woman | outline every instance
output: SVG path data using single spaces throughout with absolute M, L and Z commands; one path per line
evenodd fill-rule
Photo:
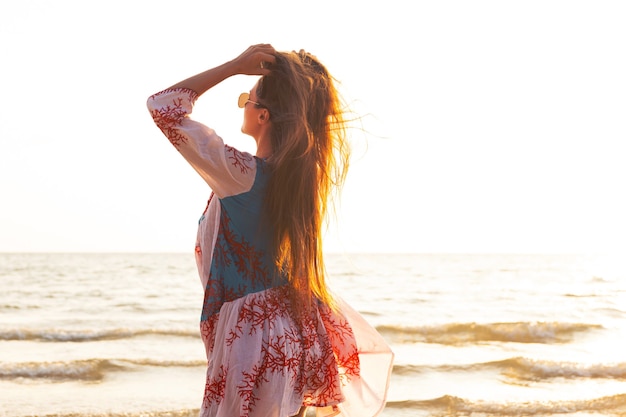
M 304 52 L 279 53 L 270 45 L 253 45 L 235 59 L 180 82 L 148 99 L 148 106 L 155 123 L 210 187 L 212 192 L 199 224 L 196 247 L 196 259 L 204 291 L 200 328 L 208 359 L 207 379 L 200 416 L 223 417 L 271 417 L 304 416 L 307 407 L 316 407 L 319 416 L 376 416 L 384 406 L 393 355 L 384 341 L 356 312 L 330 294 L 326 286 L 320 234 L 328 197 L 333 187 L 342 183 L 347 167 L 347 150 L 344 125 L 337 92 L 325 67 L 313 56 Z M 224 79 L 237 74 L 261 76 L 250 92 L 240 95 L 239 105 L 244 111 L 242 131 L 256 139 L 256 156 L 231 148 L 211 129 L 189 118 L 195 99 Z

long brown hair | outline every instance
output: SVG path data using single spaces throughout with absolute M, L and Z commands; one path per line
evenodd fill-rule
M 349 164 L 349 148 L 346 136 L 346 125 L 341 100 L 332 78 L 326 69 L 314 56 L 302 50 L 298 52 L 278 52 L 270 74 L 261 78 L 258 84 L 257 97 L 268 108 L 272 124 L 271 133 L 272 155 L 267 161 L 271 172 L 265 202 L 266 216 L 272 229 L 275 259 L 278 269 L 288 277 L 298 302 L 308 305 L 314 297 L 331 306 L 335 306 L 326 285 L 321 234 L 328 209 L 329 198 L 343 185 Z

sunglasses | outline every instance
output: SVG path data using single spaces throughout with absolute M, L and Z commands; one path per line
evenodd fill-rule
M 258 102 L 253 101 L 248 98 L 250 97 L 249 93 L 243 92 L 245 93 L 241 93 L 238 99 L 238 107 L 243 109 L 248 102 L 253 103 L 253 104 L 259 106 L 257 107 L 267 108 L 267 107 Z

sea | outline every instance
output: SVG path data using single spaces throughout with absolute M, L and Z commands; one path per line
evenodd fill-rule
M 332 253 L 325 256 L 331 289 L 357 310 L 386 338 L 396 355 L 386 405 L 381 417 L 460 416 L 626 416 L 626 257 L 566 254 L 370 254 Z M 192 252 L 165 254 L 25 253 L 0 253 L 0 417 L 196 417 L 202 399 L 206 361 L 198 327 L 203 295 Z

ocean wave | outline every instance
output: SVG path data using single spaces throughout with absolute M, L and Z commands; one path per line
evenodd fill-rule
M 395 326 L 378 326 L 377 330 L 384 336 L 393 341 L 399 343 L 419 342 L 452 345 L 487 342 L 541 343 L 545 344 L 570 342 L 575 334 L 603 328 L 601 325 L 580 323 L 544 322 L 528 322 L 488 323 L 482 324 L 481 323 L 453 323 L 434 326 L 417 326 L 413 327 Z
M 19 310 L 24 308 L 24 306 L 17 305 L 13 304 L 3 304 L 5 305 L 0 305 L 0 311 L 7 310 Z M 34 307 L 28 306 L 28 308 L 32 308 Z
M 425 410 L 429 410 L 429 415 L 436 416 L 522 416 L 548 415 L 559 414 L 574 414 L 583 412 L 596 413 L 607 413 L 618 412 L 623 413 L 626 406 L 626 394 L 615 395 L 596 398 L 564 401 L 518 402 L 502 402 L 472 401 L 457 397 L 448 395 L 429 400 L 419 400 L 391 401 L 387 403 L 387 408 Z
M 150 359 L 88 359 L 83 360 L 48 362 L 0 363 L 0 379 L 42 379 L 59 381 L 72 380 L 89 381 L 93 382 L 103 380 L 107 373 L 132 370 L 138 367 L 185 367 L 206 366 L 206 361 L 162 361 Z
M 487 370 L 495 370 L 507 378 L 534 382 L 556 378 L 573 379 L 581 378 L 592 379 L 609 379 L 626 380 L 626 363 L 604 364 L 583 364 L 572 362 L 566 362 L 530 359 L 522 357 L 515 357 L 504 360 L 470 364 L 432 366 L 428 365 L 395 365 L 392 374 L 402 376 L 414 376 L 418 374 L 431 371 L 444 372 L 475 372 Z
M 574 379 L 578 378 L 597 379 L 613 379 L 626 380 L 626 363 L 606 364 L 583 364 L 572 362 L 567 362 L 543 360 L 537 360 L 520 357 L 500 361 L 488 362 L 483 365 L 500 369 L 502 374 L 509 378 L 530 381 L 537 381 L 556 378 Z
M 625 415 L 624 408 L 626 404 L 626 394 L 622 394 L 582 400 L 558 401 L 501 402 L 472 401 L 457 397 L 448 395 L 433 399 L 426 400 L 387 401 L 386 408 L 391 409 L 414 410 L 412 412 L 418 413 L 422 411 L 433 417 L 466 416 L 482 417 L 487 416 L 535 416 L 560 415 L 575 415 L 579 413 L 589 413 L 605 415 L 621 416 Z M 181 409 L 183 410 L 122 412 L 93 413 L 93 412 L 37 414 L 36 417 L 197 417 L 199 409 Z M 35 417 L 35 415 L 27 415 L 23 417 Z
M 188 337 L 199 338 L 199 331 L 180 330 L 178 329 L 139 329 L 135 330 L 129 329 L 85 330 L 41 329 L 43 330 L 21 329 L 11 329 L 9 330 L 0 330 L 0 340 L 9 341 L 23 340 L 30 341 L 59 342 L 85 342 L 123 339 L 149 335 L 164 336 Z

